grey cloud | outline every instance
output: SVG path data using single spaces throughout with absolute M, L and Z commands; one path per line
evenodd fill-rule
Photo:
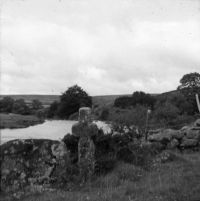
M 5 86 L 1 89 L 5 93 L 59 93 L 63 91 L 68 87 L 76 83 L 80 85 L 93 95 L 102 94 L 116 94 L 131 93 L 135 90 L 142 90 L 150 92 L 160 92 L 175 89 L 182 75 L 193 70 L 198 71 L 200 62 L 199 56 L 200 48 L 200 37 L 199 14 L 196 1 L 169 0 L 163 1 L 158 0 L 152 1 L 143 0 L 139 1 L 125 0 L 104 0 L 100 1 L 92 0 L 72 0 L 59 2 L 55 0 L 35 0 L 13 1 L 4 1 L 2 19 L 2 57 L 4 61 L 2 65 L 3 78 L 2 84 Z M 8 52 L 12 52 L 12 56 L 8 56 Z

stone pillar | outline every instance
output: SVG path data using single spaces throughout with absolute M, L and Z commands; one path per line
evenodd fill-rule
M 72 134 L 78 137 L 79 137 L 78 148 L 78 161 L 80 173 L 80 175 L 83 183 L 84 182 L 92 177 L 90 176 L 94 173 L 95 163 L 95 146 L 93 140 L 90 138 L 98 133 L 98 128 L 96 124 L 92 123 L 91 116 L 91 109 L 87 107 L 84 107 L 79 109 L 79 122 L 72 126 Z

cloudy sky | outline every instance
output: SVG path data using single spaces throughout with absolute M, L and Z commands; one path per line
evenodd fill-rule
M 186 73 L 195 72 L 200 72 L 200 0 L 194 0 L 1 0 L 1 81 L 1 94 L 59 94 L 63 92 L 70 86 L 78 84 L 91 95 L 116 94 L 126 94 L 138 90 L 153 93 L 158 93 L 173 90 L 178 86 L 180 78 Z

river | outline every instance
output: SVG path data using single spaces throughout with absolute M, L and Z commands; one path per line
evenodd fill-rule
M 42 124 L 35 125 L 27 128 L 9 129 L 1 129 L 0 132 L 1 135 L 0 140 L 0 144 L 2 144 L 8 141 L 15 139 L 44 139 L 61 140 L 67 133 L 71 133 L 71 131 L 72 125 L 76 123 L 78 121 L 60 120 L 47 120 Z M 98 128 L 102 128 L 106 134 L 107 133 L 110 132 L 110 128 L 109 125 L 108 125 L 103 122 L 97 121 L 98 122 L 94 122 L 97 124 Z

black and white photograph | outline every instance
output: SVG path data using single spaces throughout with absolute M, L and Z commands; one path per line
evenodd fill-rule
M 200 0 L 0 0 L 0 201 L 200 201 Z

